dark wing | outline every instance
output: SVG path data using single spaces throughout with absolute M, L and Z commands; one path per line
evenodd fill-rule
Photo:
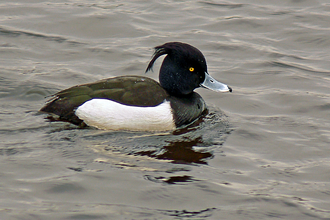
M 159 85 L 159 83 L 149 78 L 137 76 L 124 76 L 122 77 L 116 77 L 103 80 L 93 83 L 75 86 L 61 91 L 53 95 L 55 96 L 39 111 L 57 115 L 61 121 L 67 121 L 77 125 L 79 125 L 83 122 L 75 115 L 75 109 L 88 100 L 95 98 L 99 98 L 112 100 L 126 105 L 146 107 L 149 106 L 156 106 L 163 102 L 169 94 Z

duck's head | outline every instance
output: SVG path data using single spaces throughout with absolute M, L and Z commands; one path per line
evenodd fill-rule
M 170 42 L 159 46 L 155 47 L 155 53 L 147 68 L 146 72 L 150 70 L 157 58 L 163 55 L 167 55 L 163 61 L 161 68 L 160 67 L 159 79 L 161 86 L 168 92 L 173 95 L 186 95 L 192 93 L 194 89 L 201 87 L 220 92 L 230 92 L 233 90 L 225 84 L 219 82 L 210 76 L 207 71 L 207 66 L 205 58 L 201 52 L 196 48 L 188 44 L 179 42 Z

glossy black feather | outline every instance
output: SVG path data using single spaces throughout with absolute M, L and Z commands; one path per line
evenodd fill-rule
M 151 71 L 154 64 L 154 63 L 160 56 L 164 55 L 168 55 L 172 57 L 172 59 L 175 59 L 177 63 L 186 63 L 193 62 L 190 64 L 201 64 L 202 67 L 205 72 L 207 72 L 207 67 L 205 58 L 201 51 L 194 47 L 188 44 L 179 42 L 169 42 L 159 46 L 154 47 L 155 51 L 152 58 L 147 67 L 146 72 Z
M 196 48 L 188 44 L 183 43 L 179 42 L 170 42 L 159 46 L 155 47 L 155 52 L 152 59 L 149 64 L 146 70 L 147 71 L 151 70 L 153 66 L 156 59 L 163 55 L 167 55 L 163 61 L 160 71 L 159 78 L 160 83 L 163 88 L 168 92 L 173 95 L 181 96 L 182 95 L 186 95 L 193 92 L 194 89 L 199 87 L 205 78 L 205 74 L 207 71 L 207 67 L 205 58 L 201 52 Z M 190 71 L 191 67 L 195 70 Z

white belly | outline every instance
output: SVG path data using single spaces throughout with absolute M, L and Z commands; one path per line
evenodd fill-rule
M 80 106 L 76 109 L 75 114 L 88 125 L 101 129 L 110 130 L 120 130 L 143 131 L 166 131 L 175 129 L 175 124 L 173 118 L 172 110 L 169 102 L 165 101 L 159 105 L 154 107 L 140 107 L 124 105 L 117 102 L 105 99 L 93 99 L 86 102 Z

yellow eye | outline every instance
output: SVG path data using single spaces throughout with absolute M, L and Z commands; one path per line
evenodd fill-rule
M 194 70 L 193 66 L 192 68 L 191 66 L 189 69 L 190 72 L 193 72 Z

